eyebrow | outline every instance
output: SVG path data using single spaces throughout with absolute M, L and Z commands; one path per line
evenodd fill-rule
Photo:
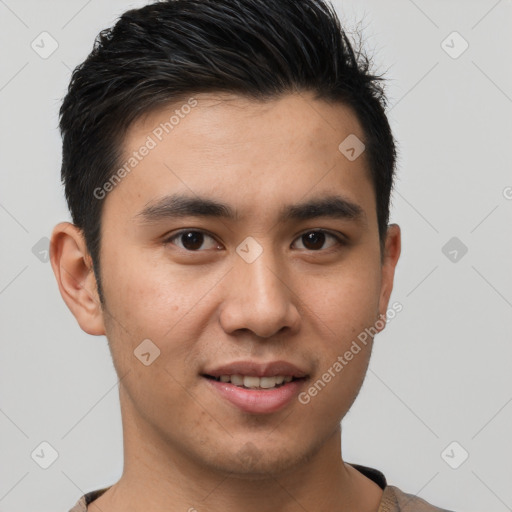
M 150 224 L 174 218 L 194 217 L 217 218 L 235 221 L 239 219 L 237 211 L 228 205 L 209 198 L 203 197 L 173 194 L 161 198 L 145 206 L 143 210 L 135 215 L 135 220 L 142 224 Z M 344 220 L 349 220 L 366 224 L 367 219 L 364 209 L 359 205 L 339 195 L 330 195 L 310 200 L 305 202 L 283 206 L 278 216 L 278 222 L 294 221 L 301 221 L 323 217 Z

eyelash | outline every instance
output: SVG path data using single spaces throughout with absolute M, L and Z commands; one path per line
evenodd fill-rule
M 344 246 L 348 243 L 341 236 L 324 229 L 310 229 L 298 235 L 294 241 L 309 233 L 321 233 L 330 236 L 336 240 L 338 246 Z M 186 233 L 199 233 L 207 236 L 216 241 L 216 238 L 208 232 L 198 229 L 183 229 L 168 237 L 163 241 L 164 245 L 171 244 L 173 240 Z M 317 253 L 329 251 L 336 249 L 336 245 L 327 249 L 312 250 L 304 249 L 303 250 L 313 253 Z M 189 253 L 196 253 L 205 252 L 205 250 L 190 250 L 179 247 L 179 249 Z

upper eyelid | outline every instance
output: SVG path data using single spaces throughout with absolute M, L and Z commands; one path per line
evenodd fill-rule
M 195 228 L 184 228 L 186 229 L 181 229 L 178 231 L 172 234 L 168 235 L 165 236 L 163 242 L 166 243 L 182 234 L 189 232 L 196 232 L 204 234 L 212 238 L 218 242 L 216 236 L 209 232 L 203 229 Z

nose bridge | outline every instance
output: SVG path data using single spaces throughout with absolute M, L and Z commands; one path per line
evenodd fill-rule
M 281 301 L 284 297 L 283 283 L 279 276 L 283 271 L 282 265 L 279 265 L 279 261 L 274 252 L 270 248 L 266 248 L 256 260 L 251 263 L 240 263 L 240 273 L 244 275 L 243 279 L 247 280 L 247 285 L 250 292 L 254 292 L 257 304 L 267 305 L 272 301 L 277 300 Z
M 259 336 L 268 337 L 285 327 L 295 329 L 299 318 L 298 313 L 293 301 L 292 292 L 286 284 L 286 272 L 278 256 L 272 248 L 259 243 L 260 254 L 253 260 L 244 255 L 258 249 L 252 241 L 253 246 L 244 247 L 242 243 L 238 251 L 230 278 L 229 291 L 226 297 L 221 317 L 225 330 L 230 332 L 240 329 L 249 329 Z

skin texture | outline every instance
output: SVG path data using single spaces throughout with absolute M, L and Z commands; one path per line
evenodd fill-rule
M 305 406 L 295 399 L 283 409 L 269 414 L 246 414 L 217 394 L 201 374 L 205 369 L 240 360 L 289 361 L 308 372 L 309 384 L 317 380 L 367 327 L 374 326 L 380 314 L 386 313 L 400 250 L 400 228 L 395 224 L 389 226 L 383 261 L 380 254 L 375 196 L 364 154 L 350 162 L 337 147 L 351 133 L 364 140 L 360 123 L 348 107 L 316 100 L 308 93 L 295 93 L 263 103 L 229 94 L 198 94 L 196 107 L 103 199 L 101 269 L 105 306 L 99 303 L 92 266 L 80 231 L 69 222 L 57 225 L 52 236 L 51 259 L 62 296 L 83 330 L 94 335 L 106 334 L 119 378 L 124 440 L 125 467 L 120 481 L 88 507 L 93 512 L 188 510 L 234 512 L 377 510 L 382 493 L 378 486 L 342 461 L 340 423 L 358 394 L 369 364 L 371 341 Z M 137 214 L 157 199 L 174 192 L 207 197 L 230 205 L 239 214 L 236 220 L 194 217 L 163 219 L 153 224 L 141 222 Z M 362 221 L 327 218 L 282 222 L 276 220 L 281 207 L 333 194 L 340 195 L 361 206 L 365 214 Z M 126 157 L 143 145 L 149 134 L 181 105 L 172 105 L 148 114 L 129 127 L 124 146 Z M 254 238 L 264 251 L 253 263 L 247 263 L 235 250 L 248 235 Z M 160 350 L 160 356 L 146 367 L 133 354 L 143 339 L 150 339 Z M 168 238 L 182 229 L 206 231 L 203 245 L 194 252 L 182 237 Z M 314 248 L 301 235 L 320 228 L 347 238 L 343 246 L 329 235 Z

